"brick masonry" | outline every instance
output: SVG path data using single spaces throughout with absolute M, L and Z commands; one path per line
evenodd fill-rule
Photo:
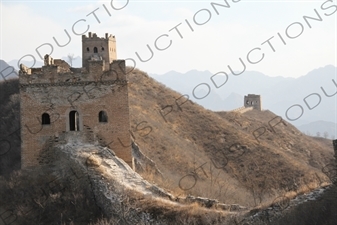
M 72 68 L 62 60 L 54 60 L 51 64 L 47 63 L 41 68 L 32 68 L 30 74 L 20 71 L 19 79 L 20 83 L 21 117 L 21 134 L 22 140 L 21 151 L 22 169 L 38 165 L 38 158 L 50 139 L 68 136 L 74 137 L 74 132 L 87 136 L 88 131 L 92 133 L 93 138 L 86 139 L 86 142 L 103 143 L 114 151 L 117 156 L 132 166 L 129 113 L 128 92 L 128 84 L 125 74 L 125 61 L 116 59 L 115 47 L 111 47 L 114 37 L 106 35 L 106 38 L 99 38 L 96 34 L 82 37 L 83 50 L 96 48 L 101 49 L 90 58 L 85 52 L 84 68 Z M 99 122 L 99 114 L 103 110 L 107 116 L 107 122 Z M 113 52 L 104 54 L 100 54 L 103 48 Z M 78 125 L 78 131 L 71 130 L 74 124 Z M 47 114 L 50 120 L 43 118 L 43 114 Z M 75 118 L 73 111 L 79 112 Z

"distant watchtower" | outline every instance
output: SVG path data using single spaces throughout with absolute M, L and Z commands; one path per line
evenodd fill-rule
M 87 143 L 106 146 L 113 150 L 117 156 L 132 166 L 131 145 L 128 96 L 128 84 L 125 71 L 125 60 L 116 60 L 116 45 L 114 36 L 106 34 L 104 38 L 100 38 L 90 32 L 88 37 L 82 36 L 83 68 L 72 68 L 64 60 L 54 59 L 46 54 L 43 68 L 29 68 L 21 64 L 19 73 L 20 93 L 21 127 L 21 168 L 39 165 L 41 153 L 49 149 L 54 150 L 53 145 L 59 143 L 63 144 L 71 142 L 81 145 Z
M 88 61 L 91 60 L 97 61 L 98 60 L 104 60 L 105 62 L 105 69 L 107 70 L 109 69 L 109 65 L 112 61 L 117 59 L 116 48 L 116 41 L 115 36 L 110 35 L 106 33 L 104 38 L 99 37 L 94 33 L 89 32 L 89 33 L 88 37 L 84 35 L 82 37 L 82 67 L 87 68 L 88 68 Z
M 257 110 L 262 111 L 262 102 L 261 97 L 260 95 L 248 94 L 248 96 L 244 96 L 244 105 L 247 109 L 247 107 L 252 107 Z

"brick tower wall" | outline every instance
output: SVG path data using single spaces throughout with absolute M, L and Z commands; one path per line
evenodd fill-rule
M 85 132 L 86 128 L 90 128 L 93 132 L 97 141 L 103 142 L 116 153 L 117 156 L 132 166 L 131 143 L 129 130 L 130 126 L 129 117 L 128 92 L 128 85 L 125 74 L 125 60 L 115 60 L 112 64 L 108 64 L 109 70 L 104 72 L 106 65 L 104 61 L 88 61 L 89 72 L 82 69 L 75 69 L 65 72 L 58 66 L 52 65 L 33 70 L 34 74 L 28 75 L 20 74 L 21 122 L 21 130 L 22 144 L 21 148 L 22 168 L 38 165 L 38 156 L 45 148 L 50 138 L 65 135 L 69 132 Z M 79 113 L 79 131 L 70 131 L 69 120 L 69 113 L 74 110 Z M 104 110 L 107 114 L 108 122 L 104 123 L 99 122 L 99 112 Z M 42 114 L 46 113 L 50 115 L 50 124 L 46 125 L 42 125 Z

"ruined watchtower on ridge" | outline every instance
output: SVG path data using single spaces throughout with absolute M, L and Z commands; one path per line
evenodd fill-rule
M 114 151 L 116 155 L 132 166 L 131 146 L 128 96 L 128 84 L 125 71 L 125 60 L 117 60 L 116 51 L 116 41 L 114 36 L 105 34 L 105 38 L 100 38 L 90 32 L 88 36 L 82 35 L 82 48 L 83 64 L 82 68 L 73 68 L 65 61 L 58 59 L 54 59 L 46 54 L 44 66 L 40 68 L 30 68 L 20 65 L 19 80 L 20 84 L 21 136 L 22 140 L 21 149 L 21 168 L 39 165 L 39 156 L 45 151 L 56 143 L 67 143 L 71 142 L 99 144 L 108 147 Z
M 262 111 L 262 103 L 261 96 L 259 95 L 252 94 L 248 94 L 248 96 L 244 96 L 244 107 L 253 107 L 253 109 L 258 109 L 256 110 Z

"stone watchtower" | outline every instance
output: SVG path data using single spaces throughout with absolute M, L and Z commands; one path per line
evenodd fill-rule
M 248 94 L 248 96 L 244 96 L 244 107 L 248 108 L 249 107 L 253 107 L 253 109 L 258 109 L 256 110 L 262 111 L 262 102 L 261 97 L 260 95 Z
M 98 144 L 107 146 L 115 152 L 117 156 L 132 166 L 131 146 L 128 97 L 128 85 L 125 72 L 125 60 L 116 60 L 116 44 L 114 36 L 106 34 L 104 38 L 100 38 L 95 34 L 89 33 L 89 37 L 82 35 L 83 68 L 71 68 L 65 61 L 45 56 L 45 65 L 41 68 L 34 68 L 28 69 L 24 65 L 20 66 L 19 78 L 20 86 L 21 134 L 22 141 L 21 148 L 21 162 L 22 168 L 38 165 L 40 155 L 54 143 L 65 143 L 69 142 Z
M 115 36 L 110 35 L 109 37 L 108 33 L 106 33 L 104 38 L 96 37 L 98 36 L 94 33 L 89 32 L 89 34 L 87 38 L 84 34 L 82 37 L 82 67 L 87 68 L 88 68 L 89 64 L 88 61 L 91 60 L 104 60 L 105 62 L 105 70 L 109 70 L 109 66 L 112 61 L 117 59 L 116 50 L 116 43 Z

